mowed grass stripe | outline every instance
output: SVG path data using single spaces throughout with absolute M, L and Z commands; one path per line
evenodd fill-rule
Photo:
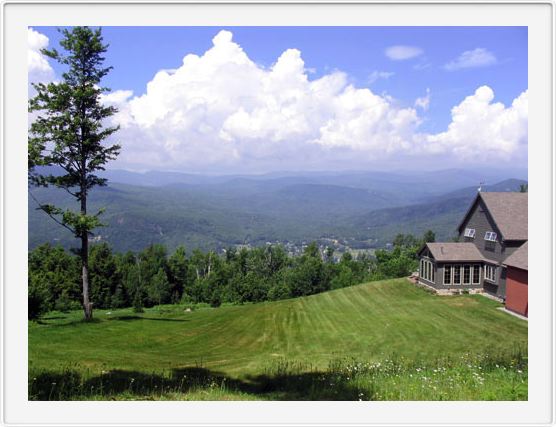
M 79 322 L 81 312 L 46 318 L 42 324 L 29 323 L 29 360 L 31 365 L 45 369 L 62 368 L 76 363 L 99 369 L 120 369 L 153 371 L 201 364 L 237 376 L 253 374 L 266 368 L 278 358 L 301 361 L 325 368 L 333 358 L 350 357 L 365 360 L 376 360 L 393 353 L 409 357 L 429 357 L 458 355 L 464 352 L 481 352 L 527 347 L 527 323 L 497 310 L 499 304 L 479 296 L 438 297 L 412 286 L 406 279 L 399 279 L 366 284 L 296 299 L 241 306 L 229 306 L 185 312 L 183 307 L 166 307 L 149 309 L 144 314 L 136 315 L 129 310 L 113 311 L 111 315 L 98 309 L 96 323 L 88 324 Z

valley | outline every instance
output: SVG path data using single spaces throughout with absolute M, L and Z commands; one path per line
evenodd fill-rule
M 454 234 L 453 225 L 462 217 L 485 173 L 453 170 L 423 173 L 317 173 L 247 176 L 205 176 L 158 172 L 144 174 L 121 171 L 107 171 L 108 186 L 94 189 L 90 195 L 90 210 L 105 208 L 102 220 L 106 226 L 98 229 L 92 240 L 96 242 L 107 242 L 117 251 L 139 250 L 151 244 L 162 243 L 172 250 L 179 246 L 220 251 L 228 247 L 264 245 L 268 243 L 287 245 L 293 255 L 310 241 L 317 241 L 323 248 L 330 245 L 341 251 L 384 248 L 400 233 L 422 234 L 431 228 L 439 239 L 449 240 Z M 76 240 L 67 230 L 54 224 L 44 213 L 36 209 L 37 203 L 29 197 L 29 248 L 48 242 L 70 248 Z M 41 203 L 53 203 L 65 208 L 74 207 L 71 196 L 62 190 L 47 188 L 31 188 L 32 195 Z M 513 178 L 503 171 L 491 176 L 483 191 L 517 191 L 526 180 Z

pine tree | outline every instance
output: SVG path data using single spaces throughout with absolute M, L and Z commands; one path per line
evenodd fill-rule
M 102 210 L 92 215 L 88 214 L 87 205 L 89 192 L 93 187 L 106 185 L 106 180 L 95 175 L 108 161 L 116 158 L 120 149 L 119 145 L 104 146 L 102 142 L 116 131 L 119 127 L 104 127 L 104 121 L 117 112 L 115 108 L 102 105 L 100 95 L 109 90 L 98 85 L 113 67 L 103 67 L 104 56 L 109 45 L 104 45 L 100 29 L 94 30 L 87 27 L 77 27 L 62 30 L 63 39 L 59 42 L 65 53 L 44 49 L 40 52 L 68 68 L 59 82 L 33 84 L 38 94 L 29 101 L 29 112 L 37 111 L 40 115 L 30 126 L 28 142 L 28 163 L 30 185 L 52 185 L 65 190 L 74 197 L 80 205 L 79 211 L 65 210 L 50 204 L 39 203 L 41 209 L 56 221 L 71 231 L 81 242 L 80 255 L 81 259 L 84 320 L 92 320 L 92 304 L 89 299 L 89 270 L 88 266 L 89 238 L 95 228 L 102 225 L 99 218 Z M 37 170 L 37 166 L 55 166 L 63 170 L 62 174 L 43 174 Z

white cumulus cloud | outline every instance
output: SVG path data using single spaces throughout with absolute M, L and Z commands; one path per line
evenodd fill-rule
M 486 67 L 497 63 L 497 59 L 493 53 L 484 48 L 476 48 L 476 49 L 463 52 L 459 57 L 444 65 L 444 68 L 448 71 L 455 71 L 460 69 L 469 68 Z
M 507 160 L 519 157 L 523 160 L 527 155 L 528 129 L 528 94 L 527 90 L 514 99 L 511 105 L 507 107 L 498 102 L 494 102 L 494 93 L 490 87 L 482 86 L 477 89 L 473 95 L 467 97 L 458 105 L 452 108 L 452 120 L 448 127 L 447 131 L 433 135 L 425 135 L 424 146 L 429 153 L 450 153 L 463 160 L 471 160 L 478 163 L 500 160 Z
M 103 104 L 108 105 L 120 106 L 126 102 L 129 98 L 133 96 L 133 91 L 129 90 L 118 90 L 105 94 L 100 94 L 100 99 Z
M 341 71 L 334 71 L 311 80 L 312 71 L 307 67 L 298 49 L 286 49 L 270 67 L 261 66 L 252 60 L 234 40 L 231 31 L 221 31 L 213 39 L 213 45 L 202 55 L 186 54 L 179 68 L 158 71 L 148 83 L 144 94 L 136 97 L 131 90 L 116 90 L 101 97 L 103 104 L 116 106 L 119 112 L 110 119 L 111 124 L 121 124 L 121 130 L 111 137 L 123 146 L 114 166 L 135 169 L 169 169 L 196 172 L 264 172 L 272 170 L 351 169 L 400 164 L 399 159 L 437 163 L 440 158 L 445 164 L 471 161 L 478 163 L 527 157 L 527 90 L 508 106 L 495 102 L 492 88 L 482 86 L 452 109 L 452 119 L 446 131 L 433 134 L 420 132 L 419 128 L 430 105 L 430 90 L 407 106 L 385 94 L 377 94 L 367 88 L 359 88 L 350 83 L 350 77 Z M 48 46 L 48 38 L 29 28 L 29 75 L 49 81 L 55 78 L 54 72 L 39 49 Z M 389 72 L 375 71 L 375 78 L 390 78 Z
M 30 82 L 35 82 L 35 83 L 52 81 L 54 78 L 54 72 L 47 59 L 40 51 L 42 49 L 48 47 L 49 42 L 49 38 L 31 28 L 28 28 L 28 77 Z
M 385 55 L 392 60 L 406 60 L 419 56 L 424 52 L 421 48 L 413 46 L 401 45 L 389 46 L 385 51 Z
M 289 49 L 283 52 L 271 67 L 265 68 L 252 61 L 227 31 L 221 31 L 213 38 L 213 46 L 202 55 L 187 54 L 177 70 L 158 72 L 148 84 L 144 95 L 126 100 L 128 92 L 113 96 L 120 111 L 114 119 L 123 126 L 117 136 L 124 146 L 119 160 L 123 163 L 148 163 L 153 167 L 182 168 L 192 170 L 225 170 L 236 167 L 303 168 L 307 164 L 320 163 L 323 168 L 337 157 L 340 149 L 345 153 L 358 152 L 357 160 L 382 158 L 393 152 L 409 149 L 412 143 L 412 136 L 421 121 L 414 108 L 401 108 L 394 100 L 351 85 L 344 73 L 336 71 L 311 81 L 299 49 Z

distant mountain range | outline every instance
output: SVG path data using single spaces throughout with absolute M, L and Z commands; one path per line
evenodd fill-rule
M 449 238 L 482 181 L 497 184 L 483 185 L 483 191 L 518 191 L 525 180 L 508 178 L 503 171 L 473 171 L 451 170 L 431 172 L 420 172 L 278 173 L 254 176 L 207 176 L 166 172 L 139 173 L 115 170 L 103 173 L 109 180 L 108 187 L 96 188 L 90 194 L 90 209 L 105 207 L 106 211 L 102 218 L 107 226 L 97 230 L 97 240 L 109 242 L 117 251 L 140 250 L 152 243 L 164 243 L 171 249 L 182 244 L 189 248 L 212 249 L 247 243 L 258 245 L 268 242 L 297 242 L 329 237 L 343 239 L 355 245 L 382 247 L 399 233 L 421 234 L 428 229 L 435 231 L 438 238 Z M 42 212 L 37 211 L 33 200 L 29 197 L 29 248 L 45 242 L 59 243 L 68 248 L 77 244 L 71 233 L 56 224 Z M 30 190 L 39 201 L 76 208 L 74 201 L 65 191 L 50 188 L 38 188 Z
M 349 219 L 351 226 L 360 232 L 355 239 L 362 240 L 371 237 L 377 239 L 381 243 L 389 242 L 398 233 L 412 233 L 420 236 L 428 229 L 435 231 L 438 240 L 449 240 L 457 234 L 456 229 L 478 191 L 478 187 L 466 187 L 443 195 L 429 198 L 423 203 L 401 207 L 382 209 L 355 216 Z M 526 184 L 525 180 L 509 179 L 493 185 L 482 185 L 482 191 L 500 192 L 509 191 L 519 191 L 521 184 Z

